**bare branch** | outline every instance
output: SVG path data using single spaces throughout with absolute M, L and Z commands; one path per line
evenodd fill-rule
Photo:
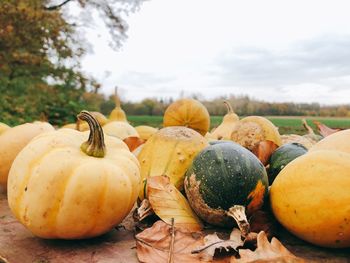
M 60 4 L 47 7 L 43 7 L 47 10 L 51 10 L 49 11 L 53 10 L 56 10 L 60 8 L 72 0 L 66 0 Z

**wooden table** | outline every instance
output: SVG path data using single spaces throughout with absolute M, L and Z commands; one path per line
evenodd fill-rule
M 11 263 L 95 263 L 131 263 L 138 262 L 136 254 L 136 245 L 133 231 L 121 228 L 117 230 L 115 229 L 104 235 L 93 239 L 69 241 L 65 240 L 46 240 L 35 237 L 28 231 L 13 217 L 7 204 L 7 200 L 5 194 L 0 194 L 0 263 L 6 262 Z M 291 235 L 285 231 L 281 231 L 278 236 L 279 240 L 293 253 L 298 256 L 304 258 L 309 262 L 350 262 L 350 249 L 326 249 L 313 246 Z

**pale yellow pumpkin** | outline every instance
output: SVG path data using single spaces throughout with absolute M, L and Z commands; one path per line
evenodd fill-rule
M 202 103 L 197 100 L 193 99 L 181 99 L 176 101 L 169 105 L 164 114 L 163 125 L 164 127 L 177 126 L 184 126 L 195 130 L 204 136 L 208 132 L 210 125 L 210 117 L 207 109 Z
M 135 128 L 139 135 L 141 139 L 146 140 L 147 140 L 155 133 L 160 129 L 149 126 L 145 125 L 139 125 L 141 126 L 136 126 Z
M 4 132 L 6 130 L 10 128 L 9 126 L 4 123 L 1 123 L 0 121 L 0 134 Z
M 64 125 L 60 128 L 64 128 L 75 129 L 77 128 L 77 124 L 75 123 L 69 123 Z
M 330 150 L 317 150 L 319 151 L 310 152 L 297 158 L 284 167 L 273 182 L 270 192 L 270 198 L 272 210 L 278 221 L 289 231 L 300 238 L 316 245 L 327 247 L 350 247 L 350 154 L 345 152 Z
M 84 111 L 77 116 L 89 123 L 91 134 L 70 129 L 62 129 L 41 135 L 32 140 L 15 159 L 9 175 L 8 190 L 8 202 L 13 213 L 18 220 L 35 235 L 44 238 L 78 239 L 98 236 L 110 230 L 122 221 L 129 213 L 136 201 L 140 185 L 140 174 L 138 161 L 119 138 L 104 136 L 100 125 L 88 112 Z
M 6 189 L 7 183 L 8 174 L 12 164 L 15 158 L 20 151 L 36 136 L 42 133 L 55 130 L 53 126 L 46 122 L 37 122 L 33 123 L 28 123 L 16 126 L 5 131 L 0 135 L 0 185 L 4 189 Z
M 311 151 L 326 150 L 333 150 L 340 151 L 348 153 L 350 153 L 350 129 L 346 129 L 346 130 L 339 131 L 328 136 L 316 143 L 310 150 Z
M 135 128 L 128 123 L 127 122 L 119 121 L 112 121 L 103 126 L 103 131 L 108 135 L 116 137 L 122 140 L 126 139 L 125 138 L 133 136 L 134 137 L 139 137 L 139 135 Z
M 281 137 L 278 131 L 277 127 L 274 126 L 272 122 L 265 118 L 260 116 L 248 116 L 235 123 L 235 125 L 231 134 L 231 140 L 238 143 L 247 149 L 252 150 L 256 148 L 259 143 L 266 140 L 271 141 L 278 146 L 282 145 Z
M 213 138 L 217 140 L 229 140 L 231 139 L 231 135 L 234 128 L 235 123 L 239 121 L 239 117 L 234 112 L 231 106 L 228 101 L 224 101 L 224 103 L 227 108 L 227 113 L 223 118 L 222 123 L 212 132 L 211 133 L 211 138 Z

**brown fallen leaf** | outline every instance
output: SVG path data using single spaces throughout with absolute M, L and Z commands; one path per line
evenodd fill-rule
M 139 207 L 135 210 L 135 212 L 133 216 L 135 221 L 137 222 L 141 221 L 147 217 L 153 214 L 154 214 L 154 212 L 148 200 L 149 199 L 144 199 L 141 203 Z
M 255 212 L 254 212 L 252 216 L 249 218 L 250 228 L 251 232 L 259 233 L 262 231 L 264 231 L 268 238 L 269 239 L 271 239 L 276 234 L 278 226 L 278 224 L 274 216 L 269 212 L 263 210 L 259 210 Z
M 126 143 L 130 151 L 131 152 L 132 152 L 141 145 L 145 143 L 145 140 L 138 138 L 140 137 L 133 136 L 131 136 L 126 138 L 122 141 L 125 143 Z
M 261 231 L 257 237 L 257 249 L 254 251 L 247 249 L 239 249 L 240 258 L 231 257 L 231 263 L 261 263 L 265 262 L 274 263 L 300 263 L 307 262 L 303 259 L 299 258 L 292 254 L 289 250 L 284 247 L 278 239 L 272 237 L 271 244 L 268 240 L 266 235 L 264 231 Z
M 267 140 L 259 142 L 255 147 L 254 147 L 252 151 L 258 158 L 263 164 L 265 166 L 268 164 L 270 157 L 272 154 L 278 147 L 274 142 Z
M 137 254 L 138 258 L 141 262 L 148 263 L 169 263 L 169 252 L 171 247 L 173 248 L 172 259 L 174 263 L 181 262 L 185 263 L 190 262 L 192 263 L 207 262 L 201 258 L 199 254 L 192 254 L 191 251 L 200 246 L 203 245 L 203 237 L 200 233 L 196 235 L 185 230 L 174 228 L 174 233 L 172 239 L 172 227 L 159 219 L 151 228 L 146 229 L 137 235 L 136 234 Z
M 147 181 L 147 197 L 153 210 L 158 217 L 162 219 L 166 223 L 170 224 L 173 217 L 175 221 L 175 227 L 186 229 L 190 231 L 198 231 L 203 229 L 203 225 L 200 220 L 191 208 L 186 199 L 181 193 L 174 185 L 170 183 L 169 177 L 165 176 L 156 176 L 150 177 Z
M 316 126 L 317 127 L 320 134 L 324 137 L 325 137 L 334 133 L 340 130 L 341 129 L 333 129 L 329 127 L 324 124 L 323 124 L 318 121 L 313 121 Z
M 230 252 L 235 251 L 237 254 L 237 248 L 243 245 L 244 242 L 242 241 L 241 237 L 241 233 L 239 229 L 235 228 L 234 228 L 230 235 L 230 238 L 227 240 L 220 239 L 217 235 L 217 233 L 210 234 L 204 237 L 204 245 L 200 247 L 193 251 L 191 252 L 194 253 L 200 253 L 202 259 L 205 259 L 209 261 L 213 260 L 215 254 L 220 254 L 221 251 L 226 252 Z

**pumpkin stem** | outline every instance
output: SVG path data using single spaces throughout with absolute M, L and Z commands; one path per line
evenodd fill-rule
M 302 120 L 302 123 L 304 127 L 308 132 L 310 135 L 315 135 L 314 131 L 313 130 L 307 123 L 304 117 Z
M 224 100 L 223 102 L 225 105 L 227 109 L 227 113 L 229 114 L 234 113 L 234 112 L 231 105 L 228 101 Z
M 115 90 L 115 100 L 116 108 L 121 108 L 121 104 L 120 99 L 118 95 L 118 88 L 116 85 Z
M 88 155 L 93 157 L 97 157 L 101 158 L 104 157 L 106 152 L 104 140 L 104 134 L 101 126 L 97 120 L 90 112 L 86 111 L 82 111 L 77 115 L 77 119 L 85 121 L 89 124 L 90 132 L 88 140 L 81 145 L 81 150 Z
M 241 232 L 241 234 L 244 238 L 245 237 L 249 234 L 250 230 L 250 225 L 246 217 L 245 211 L 245 207 L 240 205 L 233 205 L 235 206 L 231 207 L 227 213 L 227 215 L 234 218 Z

